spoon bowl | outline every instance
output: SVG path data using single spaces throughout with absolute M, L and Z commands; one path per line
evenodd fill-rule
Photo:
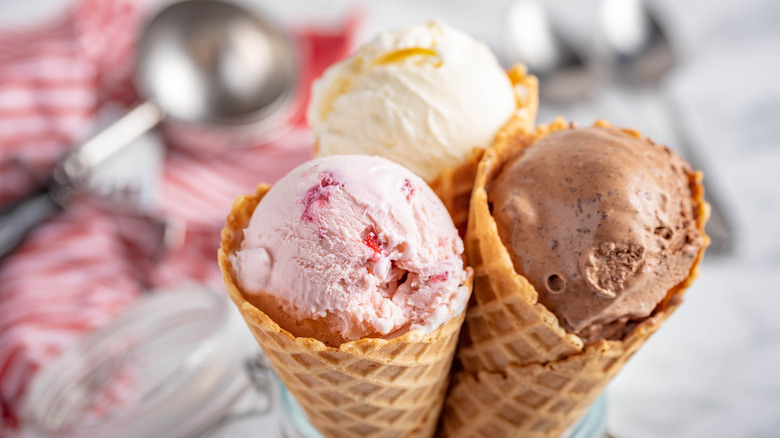
M 273 114 L 293 91 L 296 85 L 296 62 L 290 42 L 286 35 L 272 23 L 235 5 L 211 0 L 192 0 L 172 5 L 158 13 L 147 25 L 139 44 L 136 84 L 141 94 L 157 104 L 170 117 L 187 122 L 229 124 L 257 122 Z
M 597 51 L 602 59 L 609 63 L 617 79 L 631 85 L 651 84 L 659 82 L 676 65 L 676 58 L 671 44 L 655 15 L 649 12 L 640 0 L 600 0 L 598 11 Z
M 510 63 L 521 62 L 528 67 L 529 72 L 540 78 L 540 97 L 546 101 L 556 104 L 565 104 L 580 100 L 590 94 L 599 84 L 601 80 L 598 73 L 588 66 L 584 60 L 556 32 L 542 3 L 537 0 L 516 0 L 509 8 L 506 15 L 505 32 L 505 55 Z

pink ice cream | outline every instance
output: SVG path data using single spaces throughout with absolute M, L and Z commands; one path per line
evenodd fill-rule
M 257 207 L 246 230 L 241 247 L 230 259 L 238 282 L 246 298 L 293 335 L 311 337 L 332 345 L 366 337 L 394 337 L 411 330 L 432 331 L 464 310 L 469 290 L 463 285 L 467 277 L 462 258 L 463 244 L 445 207 L 424 181 L 405 168 L 384 158 L 355 155 L 340 155 L 320 158 L 303 164 L 281 179 L 266 195 Z

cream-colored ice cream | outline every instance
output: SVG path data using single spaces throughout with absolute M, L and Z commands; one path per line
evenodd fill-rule
M 436 178 L 444 168 L 456 167 L 466 160 L 473 148 L 489 146 L 495 134 L 517 108 L 517 96 L 512 84 L 492 53 L 486 46 L 467 35 L 439 21 L 430 22 L 380 34 L 350 58 L 330 67 L 314 85 L 307 115 L 308 121 L 314 130 L 319 155 L 346 154 L 366 154 L 383 156 L 406 166 L 429 182 Z

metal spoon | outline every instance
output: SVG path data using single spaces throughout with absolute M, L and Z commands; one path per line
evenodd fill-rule
M 74 189 L 81 189 L 94 168 L 113 156 L 124 147 L 166 118 L 188 123 L 220 125 L 251 125 L 259 133 L 275 128 L 285 116 L 285 110 L 291 107 L 297 84 L 297 61 L 290 40 L 272 22 L 235 5 L 213 0 L 188 0 L 168 6 L 149 21 L 143 32 L 138 46 L 135 79 L 138 91 L 146 100 L 102 132 L 73 151 L 57 166 L 51 179 L 36 192 L 0 212 L 0 259 L 10 253 L 34 227 L 58 213 L 68 201 Z
M 667 116 L 667 120 L 680 151 L 694 168 L 702 169 L 702 163 L 686 129 L 679 106 L 668 87 L 663 87 L 661 81 L 675 65 L 677 60 L 671 43 L 655 15 L 639 0 L 601 0 L 599 4 L 598 19 L 597 53 L 610 65 L 616 80 L 631 86 L 646 85 L 653 88 L 652 94 L 660 96 L 659 104 Z M 711 205 L 711 216 L 706 226 L 706 231 L 712 240 L 707 252 L 711 254 L 722 254 L 733 250 L 734 237 L 717 192 L 705 180 L 705 197 Z
M 540 78 L 540 97 L 546 101 L 557 104 L 566 104 L 583 98 L 592 92 L 601 81 L 599 72 L 589 67 L 579 55 L 554 30 L 547 13 L 542 4 L 536 0 L 518 0 L 512 3 L 506 14 L 505 33 L 503 40 L 505 44 L 504 53 L 509 63 L 521 62 L 527 66 L 530 72 Z

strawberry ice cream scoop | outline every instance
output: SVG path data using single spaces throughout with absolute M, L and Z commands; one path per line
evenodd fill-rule
M 424 181 L 405 168 L 384 158 L 356 155 L 341 155 L 321 158 L 302 164 L 279 181 L 259 203 L 246 229 L 241 248 L 229 257 L 245 298 L 267 314 L 282 327 L 296 336 L 312 337 L 332 346 L 364 337 L 392 338 L 413 329 L 429 333 L 464 310 L 468 297 L 467 274 L 462 261 L 463 244 L 445 207 Z

